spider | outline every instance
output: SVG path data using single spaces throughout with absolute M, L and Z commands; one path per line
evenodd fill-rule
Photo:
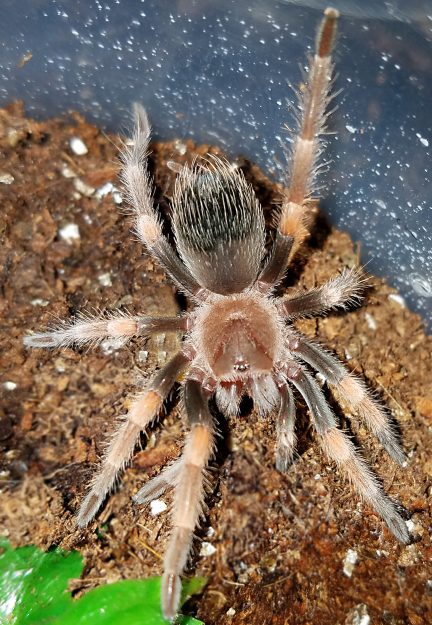
M 307 83 L 299 99 L 299 128 L 293 143 L 289 181 L 276 218 L 276 231 L 270 254 L 266 254 L 264 214 L 253 190 L 239 170 L 213 155 L 176 169 L 177 175 L 172 200 L 173 228 L 178 255 L 163 234 L 161 222 L 153 207 L 151 180 L 146 168 L 150 129 L 144 108 L 135 104 L 135 129 L 132 141 L 123 148 L 121 175 L 134 216 L 134 229 L 140 240 L 178 286 L 193 302 L 192 310 L 177 317 L 153 317 L 113 314 L 96 317 L 82 316 L 44 332 L 25 336 L 24 344 L 31 347 L 60 347 L 92 343 L 107 337 L 146 336 L 153 332 L 177 332 L 183 334 L 182 348 L 156 374 L 134 401 L 108 447 L 100 469 L 79 509 L 77 524 L 84 528 L 94 517 L 131 455 L 142 431 L 157 417 L 173 385 L 180 379 L 183 410 L 189 429 L 181 456 L 142 487 L 133 499 L 138 505 L 148 502 L 173 487 L 172 530 L 164 560 L 160 605 L 166 618 L 173 619 L 178 611 L 182 575 L 190 552 L 195 528 L 203 512 L 207 467 L 215 450 L 216 426 L 208 401 L 214 397 L 221 412 L 230 417 L 237 414 L 242 396 L 249 395 L 260 414 L 276 413 L 276 468 L 285 472 L 293 460 L 296 442 L 294 388 L 305 398 L 316 434 L 326 455 L 336 463 L 357 491 L 378 513 L 401 544 L 411 540 L 404 520 L 346 434 L 338 429 L 337 420 L 311 370 L 319 372 L 353 411 L 357 412 L 390 455 L 401 466 L 406 458 L 387 414 L 362 383 L 337 358 L 295 329 L 292 322 L 297 318 L 322 314 L 360 301 L 365 279 L 359 268 L 344 271 L 321 286 L 289 297 L 276 298 L 273 291 L 283 278 L 293 255 L 308 234 L 310 209 L 331 97 L 333 63 L 331 58 L 339 14 L 335 9 L 327 8 L 318 31 L 315 54 L 310 61 Z

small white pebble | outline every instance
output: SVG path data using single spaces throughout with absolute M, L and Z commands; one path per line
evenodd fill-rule
M 36 298 L 32 300 L 30 302 L 32 306 L 39 306 L 46 307 L 48 304 L 49 306 L 49 301 L 40 298 Z
M 226 614 L 228 617 L 232 617 L 236 614 L 236 610 L 232 607 L 231 607 L 227 610 Z
M 86 183 L 81 179 L 79 178 L 75 178 L 73 183 L 76 190 L 77 191 L 81 194 L 87 197 L 88 197 L 92 196 L 95 192 L 95 188 L 91 186 Z
M 370 329 L 374 331 L 377 329 L 377 324 L 375 318 L 369 313 L 365 313 L 365 316 L 367 324 Z
M 15 179 L 14 180 L 14 176 L 9 173 L 5 172 L 0 172 L 0 183 L 9 185 L 13 183 Z
M 95 195 L 98 199 L 100 199 L 111 193 L 114 187 L 112 183 L 111 182 L 107 182 L 96 190 Z
M 423 528 L 421 524 L 415 522 L 411 519 L 405 521 L 408 529 L 411 534 L 416 535 L 422 535 L 423 533 Z
M 187 148 L 186 144 L 181 141 L 177 140 L 176 140 L 174 145 L 176 150 L 180 155 L 184 155 L 186 153 L 187 149 Z
M 112 195 L 114 203 L 118 205 L 122 204 L 123 200 L 121 193 L 117 190 L 116 190 L 112 192 Z
M 215 529 L 211 526 L 210 526 L 207 531 L 207 537 L 211 538 L 212 537 L 215 535 Z
M 61 171 L 62 175 L 66 178 L 74 178 L 77 176 L 76 172 L 69 166 L 70 165 L 64 164 Z
M 378 549 L 376 551 L 376 555 L 379 557 L 387 557 L 389 556 L 389 552 L 384 550 Z
M 319 480 L 321 479 L 321 475 L 319 473 L 315 475 L 314 478 L 317 482 Z
M 358 604 L 350 613 L 345 621 L 345 625 L 370 625 L 370 617 L 368 613 L 367 606 L 364 604 Z
M 345 126 L 349 133 L 350 132 L 352 134 L 356 132 L 357 130 L 356 128 L 352 126 L 347 124 L 346 126 Z
M 155 516 L 163 512 L 167 509 L 167 505 L 163 500 L 159 499 L 155 499 L 150 502 L 150 510 L 152 515 Z
M 69 144 L 71 149 L 73 153 L 80 156 L 88 153 L 88 149 L 86 145 L 82 139 L 78 137 L 72 137 L 70 140 Z
M 326 380 L 324 376 L 320 373 L 316 373 L 315 376 L 316 379 L 320 386 L 323 387 L 325 384 Z
M 8 391 L 10 391 L 14 390 L 17 386 L 18 385 L 14 382 L 10 381 L 5 381 L 3 384 L 3 388 Z
M 405 308 L 406 306 L 405 300 L 404 299 L 401 295 L 392 293 L 388 295 L 388 299 L 395 302 L 396 303 L 400 306 Z
M 200 556 L 207 557 L 212 555 L 216 552 L 216 548 L 210 543 L 205 541 L 201 543 L 200 554 Z
M 348 549 L 344 560 L 343 567 L 343 572 L 347 577 L 351 578 L 355 565 L 358 560 L 358 555 L 356 551 L 352 549 Z
M 147 361 L 149 352 L 146 350 L 140 350 L 138 353 L 138 358 L 139 362 L 145 363 Z
M 59 230 L 59 236 L 65 241 L 70 244 L 74 241 L 80 239 L 80 234 L 78 225 L 73 223 L 69 223 Z
M 98 280 L 101 285 L 105 287 L 108 287 L 112 286 L 111 274 L 108 271 L 107 273 L 101 274 L 98 276 Z
M 346 360 L 350 360 L 352 359 L 352 355 L 350 353 L 346 348 L 345 350 L 345 356 Z

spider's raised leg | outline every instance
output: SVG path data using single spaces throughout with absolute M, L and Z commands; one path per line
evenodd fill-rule
M 176 615 L 179 603 L 181 586 L 180 577 L 186 564 L 189 554 L 193 537 L 193 533 L 202 512 L 205 489 L 205 470 L 212 453 L 214 444 L 214 429 L 213 420 L 209 410 L 208 399 L 205 394 L 200 381 L 190 379 L 185 382 L 184 397 L 185 410 L 191 429 L 183 451 L 176 480 L 172 514 L 173 528 L 165 555 L 161 602 L 164 615 L 168 618 L 172 618 Z
M 305 317 L 323 314 L 332 309 L 337 308 L 346 308 L 351 305 L 360 303 L 361 297 L 361 293 L 365 286 L 365 279 L 360 268 L 344 269 L 340 275 L 331 279 L 321 286 L 306 291 L 289 297 L 282 300 L 281 306 L 283 313 L 290 318 Z
M 92 483 L 90 491 L 81 504 L 76 523 L 83 528 L 93 518 L 107 494 L 112 488 L 119 473 L 130 459 L 141 431 L 145 429 L 157 415 L 164 401 L 179 375 L 189 362 L 191 358 L 183 352 L 178 352 L 168 363 L 157 372 L 145 391 L 138 396 L 132 404 L 124 421 L 113 437 L 107 449 L 100 471 Z
M 163 234 L 160 220 L 156 214 L 153 207 L 152 186 L 150 177 L 146 167 L 150 137 L 150 127 L 145 110 L 140 104 L 134 104 L 135 128 L 132 140 L 132 145 L 125 145 L 121 157 L 123 165 L 121 172 L 121 177 L 125 186 L 127 197 L 135 213 L 135 231 L 138 237 L 180 288 L 193 295 L 202 289 L 179 258 Z
M 328 114 L 327 107 L 331 98 L 330 93 L 333 69 L 331 55 L 336 34 L 336 27 L 339 14 L 335 9 L 327 8 L 318 33 L 315 53 L 310 63 L 307 83 L 300 97 L 300 126 L 298 135 L 294 142 L 292 153 L 292 162 L 288 186 L 280 213 L 276 237 L 271 255 L 259 278 L 259 282 L 271 285 L 282 279 L 290 258 L 308 234 L 307 221 L 307 209 L 318 167 L 318 159 L 322 150 L 322 142 L 319 137 L 325 132 L 325 126 Z
M 75 319 L 61 323 L 50 330 L 25 336 L 23 340 L 25 346 L 37 348 L 48 348 L 77 346 L 96 343 L 106 338 L 128 337 L 147 335 L 151 333 L 185 331 L 187 327 L 187 321 L 185 317 L 153 317 L 135 316 L 120 313 L 110 315 L 106 314 L 100 317 L 95 317 L 90 314 L 81 314 Z
M 301 337 L 296 337 L 290 344 L 290 349 L 319 372 L 338 393 L 354 412 L 359 414 L 370 430 L 377 438 L 390 456 L 400 465 L 404 463 L 406 458 L 393 427 L 383 407 L 370 394 L 364 384 L 348 371 L 340 361 L 321 347 Z
M 279 386 L 279 389 L 281 397 L 281 401 L 276 422 L 276 467 L 278 471 L 285 472 L 292 463 L 294 455 L 294 451 L 296 443 L 296 438 L 294 429 L 296 412 L 293 394 L 289 386 L 285 383 Z
M 337 428 L 336 419 L 319 386 L 311 376 L 299 367 L 291 373 L 286 374 L 303 396 L 307 404 L 313 420 L 314 427 L 320 438 L 321 445 L 328 457 L 335 461 L 358 492 L 365 500 L 369 502 L 386 523 L 390 530 L 401 543 L 406 544 L 410 543 L 410 536 L 405 522 L 393 503 L 379 485 L 375 476 L 361 457 L 357 454 L 354 446 L 347 436 Z

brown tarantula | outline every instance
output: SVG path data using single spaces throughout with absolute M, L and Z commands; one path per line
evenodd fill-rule
M 215 423 L 208 404 L 213 395 L 219 408 L 226 416 L 236 415 L 242 395 L 249 395 L 262 415 L 276 410 L 276 467 L 285 472 L 292 461 L 296 441 L 293 387 L 302 395 L 309 409 L 315 430 L 325 453 L 336 462 L 361 496 L 370 503 L 399 541 L 409 543 L 407 525 L 349 439 L 342 431 L 317 381 L 306 365 L 321 374 L 353 411 L 357 412 L 397 464 L 404 463 L 404 454 L 385 411 L 358 380 L 335 357 L 297 331 L 291 322 L 298 317 L 317 315 L 359 300 L 364 281 L 360 269 L 346 270 L 320 287 L 290 297 L 276 298 L 272 292 L 284 276 L 292 255 L 308 234 L 307 221 L 325 126 L 332 82 L 332 50 L 335 37 L 338 11 L 328 8 L 325 13 L 317 38 L 316 51 L 310 63 L 307 83 L 300 97 L 299 131 L 293 145 L 289 182 L 277 218 L 277 229 L 271 253 L 266 257 L 263 210 L 242 173 L 214 155 L 178 169 L 172 202 L 173 228 L 179 256 L 163 235 L 160 220 L 153 207 L 151 181 L 146 169 L 150 130 L 146 115 L 140 105 L 135 107 L 136 125 L 132 143 L 124 148 L 122 177 L 135 217 L 135 231 L 142 242 L 194 305 L 193 310 L 177 317 L 160 318 L 114 314 L 97 318 L 80 317 L 76 320 L 25 338 L 27 347 L 56 347 L 87 344 L 106 337 L 145 336 L 152 332 L 181 332 L 184 336 L 182 349 L 161 369 L 133 402 L 127 415 L 110 442 L 100 470 L 79 510 L 77 525 L 85 527 L 98 510 L 123 467 L 129 460 L 142 431 L 157 417 L 174 383 L 181 378 L 184 412 L 190 428 L 182 455 L 136 493 L 134 502 L 144 504 L 173 486 L 172 533 L 165 556 L 161 599 L 164 615 L 171 620 L 178 610 L 182 574 L 190 552 L 193 534 L 203 509 L 207 467 L 215 446 Z

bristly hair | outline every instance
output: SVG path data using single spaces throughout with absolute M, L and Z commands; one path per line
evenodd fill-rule
M 254 282 L 258 274 L 264 253 L 265 229 L 263 212 L 252 187 L 245 179 L 242 172 L 232 167 L 228 162 L 210 154 L 206 159 L 195 162 L 191 167 L 185 166 L 177 177 L 172 201 L 173 207 L 173 223 L 177 247 L 183 260 L 192 274 L 203 287 L 218 293 L 224 294 L 242 291 Z

